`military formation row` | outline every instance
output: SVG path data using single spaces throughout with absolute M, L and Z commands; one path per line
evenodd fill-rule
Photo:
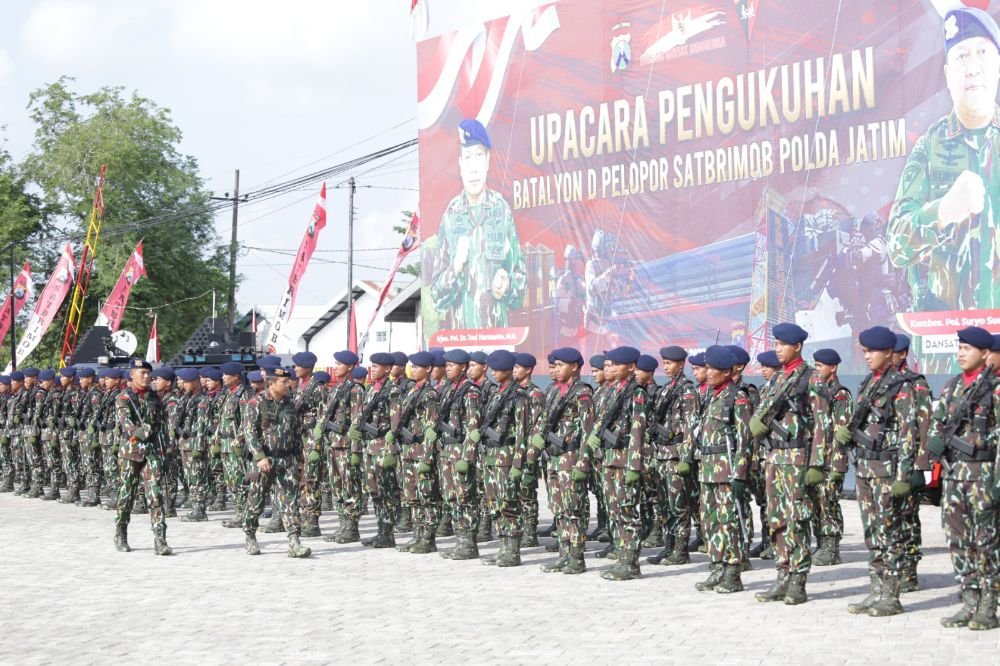
M 436 552 L 436 536 L 456 534 L 456 546 L 440 555 L 459 560 L 479 558 L 477 543 L 499 535 L 500 549 L 482 563 L 502 567 L 519 566 L 521 547 L 538 545 L 538 480 L 544 480 L 559 558 L 544 571 L 583 574 L 591 492 L 597 499 L 598 527 L 592 538 L 607 532 L 609 547 L 597 554 L 617 560 L 601 577 L 611 580 L 638 579 L 640 547 L 662 545 L 651 564 L 684 565 L 693 546 L 706 550 L 711 574 L 696 589 L 726 594 L 743 591 L 741 576 L 752 556 L 775 559 L 777 578 L 756 600 L 803 604 L 810 566 L 838 564 L 843 522 L 840 502 L 845 474 L 853 457 L 859 506 L 869 555 L 870 593 L 847 610 L 881 617 L 903 612 L 899 594 L 917 589 L 920 554 L 919 492 L 940 466 L 943 526 L 962 594 L 962 608 L 942 624 L 984 629 L 997 627 L 996 600 L 1000 590 L 999 475 L 995 474 L 1000 413 L 1000 338 L 973 326 L 958 332 L 960 375 L 948 381 L 935 407 L 927 381 L 906 366 L 909 339 L 880 326 L 858 336 L 870 372 L 855 398 L 837 380 L 838 353 L 820 349 L 812 367 L 801 356 L 807 332 L 792 323 L 774 326 L 775 350 L 758 355 L 765 381 L 759 389 L 742 378 L 751 357 L 738 346 L 715 346 L 692 356 L 676 345 L 660 349 L 661 361 L 624 346 L 590 358 L 593 386 L 580 378 L 585 361 L 575 348 L 555 349 L 548 357 L 553 382 L 544 392 L 531 380 L 536 360 L 529 354 L 459 350 L 372 355 L 367 371 L 351 351 L 337 352 L 333 376 L 313 371 L 317 358 L 307 351 L 295 355 L 291 370 L 269 356 L 244 381 L 242 365 L 174 370 L 134 359 L 126 371 L 60 370 L 25 370 L 0 378 L 2 490 L 51 499 L 94 506 L 105 493 L 116 512 L 115 547 L 128 552 L 127 527 L 137 499 L 148 506 L 157 554 L 167 555 L 166 520 L 184 502 L 192 509 L 182 520 L 205 521 L 208 501 L 223 509 L 227 493 L 235 500 L 236 516 L 222 525 L 244 529 L 247 554 L 259 554 L 255 533 L 270 494 L 275 511 L 266 531 L 288 531 L 290 557 L 310 556 L 300 537 L 321 536 L 317 520 L 323 510 L 337 510 L 340 529 L 324 538 L 340 543 L 359 542 L 358 520 L 371 499 L 379 531 L 363 544 L 377 548 L 395 547 L 395 532 L 413 530 L 413 539 L 397 549 L 416 554 Z M 759 508 L 761 542 L 755 547 L 752 502 Z M 661 386 L 653 378 L 661 363 L 667 379 Z M 810 550 L 810 530 L 820 543 L 815 555 Z M 683 371 L 690 363 L 694 382 Z

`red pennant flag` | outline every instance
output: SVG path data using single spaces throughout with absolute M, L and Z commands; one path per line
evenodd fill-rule
M 154 314 L 150 335 L 145 358 L 148 363 L 157 363 L 161 360 L 157 329 L 157 316 Z
M 71 247 L 67 242 L 62 254 L 35 305 L 33 312 L 18 344 L 16 351 L 17 364 L 20 365 L 38 345 L 51 324 L 72 286 L 75 278 L 75 264 Z M 8 365 L 8 370 L 13 366 Z
M 356 354 L 358 353 L 358 346 L 357 329 L 354 303 L 352 302 L 350 306 L 348 340 L 348 349 Z
M 97 326 L 107 326 L 113 333 L 118 330 L 133 286 L 146 272 L 144 267 L 142 241 L 140 241 L 126 263 L 118 280 L 104 304 L 96 322 Z
M 13 315 L 16 316 L 24 306 L 28 298 L 32 295 L 33 291 L 31 279 L 30 265 L 27 261 L 16 279 L 14 285 L 13 293 L 8 295 L 0 309 L 0 343 L 4 339 L 11 325 L 11 299 L 13 296 L 14 302 L 14 310 Z
M 368 340 L 370 330 L 380 310 L 386 299 L 394 279 L 402 263 L 406 257 L 420 246 L 419 229 L 419 216 L 415 211 L 411 217 L 405 236 L 401 243 L 397 256 L 380 293 L 378 301 L 367 324 L 366 328 L 361 340 L 361 349 L 363 350 Z

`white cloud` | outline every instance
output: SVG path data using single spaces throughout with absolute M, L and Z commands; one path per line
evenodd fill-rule
M 0 84 L 5 83 L 14 70 L 14 63 L 6 49 L 0 49 Z

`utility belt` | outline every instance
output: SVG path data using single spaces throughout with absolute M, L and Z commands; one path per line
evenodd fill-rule
M 567 453 L 578 451 L 581 447 L 580 437 L 576 437 L 573 441 L 567 443 L 561 436 L 554 432 L 550 432 L 545 435 L 545 440 L 548 444 L 544 450 L 547 455 L 553 457 Z
M 505 446 L 514 446 L 516 439 L 513 435 L 503 435 L 498 431 L 491 427 L 485 427 L 481 430 L 483 437 L 480 442 L 484 448 L 499 448 Z
M 272 458 L 287 458 L 299 455 L 300 450 L 296 449 L 286 449 L 274 450 L 264 445 L 263 450 L 267 457 Z
M 779 450 L 788 450 L 805 448 L 809 445 L 807 441 L 799 438 L 785 440 L 781 438 L 776 438 L 773 435 L 766 440 L 765 445 L 768 451 Z
M 463 443 L 464 439 L 461 429 L 454 427 L 447 423 L 442 423 L 437 427 L 441 434 L 441 440 L 444 445 L 458 445 Z
M 424 438 L 424 432 L 416 433 L 416 434 L 407 428 L 403 427 L 399 427 L 398 432 L 398 439 L 402 445 L 407 446 L 423 442 Z
M 888 461 L 896 459 L 899 452 L 898 448 L 879 450 L 858 446 L 855 450 L 855 457 L 860 460 L 879 461 Z
M 986 447 L 977 448 L 974 444 L 958 436 L 952 436 L 950 441 L 946 442 L 947 450 L 945 454 L 946 458 L 949 462 L 989 462 L 995 460 L 996 453 L 993 449 Z
M 710 455 L 727 453 L 729 451 L 729 447 L 724 444 L 723 445 L 719 445 L 703 447 L 700 447 L 700 451 L 702 455 Z
M 623 428 L 619 428 L 618 431 L 614 431 L 609 428 L 605 428 L 600 434 L 602 442 L 602 449 L 607 450 L 618 450 L 626 448 L 628 441 L 628 433 L 623 432 Z
M 367 439 L 375 439 L 383 437 L 389 432 L 390 428 L 386 427 L 382 429 L 376 428 L 373 424 L 367 423 L 361 426 L 360 430 Z

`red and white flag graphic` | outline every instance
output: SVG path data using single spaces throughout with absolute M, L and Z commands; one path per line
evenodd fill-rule
M 35 307 L 16 349 L 17 365 L 21 364 L 37 346 L 48 329 L 69 292 L 75 279 L 75 265 L 71 246 L 67 243 L 47 283 L 36 302 Z M 8 365 L 8 371 L 12 367 Z
M 14 285 L 13 293 L 8 295 L 0 309 L 0 343 L 4 339 L 11 325 L 11 299 L 13 296 L 13 314 L 15 318 L 25 304 L 27 300 L 33 293 L 33 288 L 31 279 L 30 265 L 27 261 L 16 279 Z
M 142 241 L 140 241 L 126 263 L 118 280 L 105 302 L 97 318 L 96 325 L 101 326 L 107 326 L 112 332 L 116 332 L 120 325 L 132 288 L 139 279 L 146 274 L 144 265 Z
M 380 293 L 378 301 L 366 326 L 365 331 L 360 342 L 360 347 L 363 352 L 368 340 L 370 330 L 380 310 L 386 299 L 394 279 L 402 263 L 406 257 L 420 246 L 419 229 L 419 216 L 415 211 L 411 217 L 403 240 L 393 265 L 389 272 L 384 285 Z
M 154 314 L 150 335 L 145 358 L 148 363 L 157 363 L 161 360 L 157 329 L 157 316 Z

